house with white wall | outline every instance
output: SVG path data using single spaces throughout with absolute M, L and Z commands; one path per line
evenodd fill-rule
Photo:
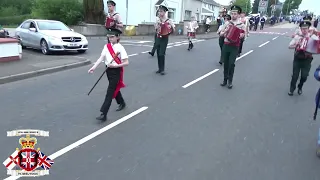
M 201 20 L 203 20 L 207 17 L 209 17 L 213 20 L 212 21 L 216 20 L 217 16 L 218 17 L 220 9 L 221 9 L 221 5 L 216 2 L 213 0 L 202 0 L 201 16 Z
M 133 25 L 137 26 L 138 24 L 149 23 L 154 23 L 156 19 L 156 12 L 159 5 L 165 5 L 167 6 L 169 10 L 168 15 L 169 18 L 175 22 L 173 23 L 179 23 L 183 18 L 180 17 L 184 14 L 181 13 L 182 5 L 182 1 L 184 0 L 116 0 L 116 10 L 120 15 L 122 19 L 123 24 L 128 25 Z M 105 12 L 108 12 L 107 1 L 109 0 L 104 0 L 104 4 Z
M 194 15 L 199 22 L 201 19 L 201 12 L 202 4 L 202 0 L 183 0 L 183 9 L 184 15 L 182 20 L 191 20 L 191 16 L 193 16 Z

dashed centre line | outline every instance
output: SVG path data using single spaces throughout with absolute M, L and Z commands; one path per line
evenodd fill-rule
M 259 48 L 262 47 L 270 42 L 271 41 L 268 41 L 258 46 Z

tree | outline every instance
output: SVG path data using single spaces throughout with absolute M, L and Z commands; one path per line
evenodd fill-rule
M 254 14 L 258 13 L 259 3 L 260 0 L 254 0 L 254 2 L 252 6 L 252 13 Z
M 85 21 L 86 23 L 97 24 L 103 24 L 105 20 L 104 3 L 104 1 L 102 0 L 83 0 L 84 11 L 84 15 Z
M 57 20 L 61 21 L 69 25 L 75 25 L 79 23 L 83 18 L 83 11 L 81 2 L 77 0 L 35 0 L 35 1 L 32 8 L 32 16 L 36 18 L 46 19 Z
M 285 0 L 283 7 L 282 13 L 285 15 L 289 15 L 290 13 L 293 9 L 299 9 L 300 3 L 301 5 L 302 0 Z
M 241 7 L 243 13 L 244 11 L 246 14 L 250 13 L 252 8 L 251 1 L 252 0 L 236 0 L 233 4 L 233 5 L 237 5 L 237 6 Z

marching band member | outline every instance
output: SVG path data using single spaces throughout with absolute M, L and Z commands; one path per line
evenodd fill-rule
M 243 11 L 240 15 L 240 18 L 239 18 L 241 22 L 245 25 L 245 37 L 241 38 L 240 43 L 238 56 L 239 58 L 242 52 L 243 44 L 245 40 L 249 33 L 249 21 L 246 19 L 245 14 Z
M 166 35 L 162 35 L 161 32 L 161 27 L 167 23 L 167 28 L 171 29 L 171 32 L 175 31 L 174 30 L 175 25 L 173 23 L 169 18 L 168 20 L 166 13 L 168 12 L 168 8 L 166 6 L 162 5 L 160 5 L 158 10 L 159 12 L 159 21 L 157 21 L 155 25 L 157 30 L 157 41 L 156 46 L 158 62 L 158 71 L 155 72 L 158 73 L 162 75 L 165 75 L 165 55 L 170 34 Z
M 265 21 L 266 23 L 266 19 L 263 15 L 262 18 L 260 20 L 260 30 L 263 30 L 264 29 Z
M 244 24 L 239 20 L 239 15 L 242 11 L 242 10 L 239 6 L 233 5 L 231 8 L 231 17 L 232 19 L 224 25 L 220 34 L 225 35 L 224 43 L 222 51 L 222 55 L 224 60 L 224 79 L 222 83 L 220 85 L 225 87 L 228 83 L 228 87 L 230 90 L 233 86 L 232 84 L 235 66 L 235 62 L 238 54 L 240 43 L 240 39 L 244 37 L 245 35 L 246 28 Z M 230 42 L 227 37 L 225 33 L 227 33 L 229 28 L 231 27 L 228 27 L 233 25 L 237 27 L 235 28 L 239 28 L 241 31 L 240 36 L 241 37 L 237 38 L 236 42 Z
M 300 78 L 300 82 L 298 85 L 298 94 L 301 95 L 302 93 L 302 89 L 303 85 L 306 81 L 311 67 L 311 63 L 313 59 L 313 58 L 312 54 L 305 51 L 301 51 L 297 49 L 297 46 L 301 38 L 307 37 L 311 37 L 312 34 L 309 33 L 309 29 L 311 25 L 311 22 L 307 21 L 303 21 L 299 24 L 300 28 L 300 32 L 294 38 L 290 43 L 289 46 L 290 49 L 295 49 L 293 64 L 293 70 L 292 77 L 290 85 L 290 89 L 288 93 L 289 96 L 293 96 L 293 94 L 296 88 L 296 84 L 299 77 L 299 75 L 301 76 Z M 301 71 L 301 75 L 300 75 L 300 71 Z
M 196 31 L 199 27 L 194 15 L 191 17 L 191 21 L 188 24 L 188 26 L 186 26 L 188 31 L 187 35 L 188 37 L 189 42 L 188 51 L 190 51 L 193 47 L 194 46 L 192 42 L 192 39 L 196 37 L 195 36 Z
M 123 46 L 119 43 L 120 37 L 119 37 L 122 32 L 118 29 L 109 28 L 107 31 L 108 37 L 111 42 L 105 45 L 100 57 L 93 66 L 89 69 L 88 73 L 93 73 L 99 64 L 104 60 L 107 67 L 106 72 L 107 78 L 108 76 L 109 83 L 107 91 L 104 102 L 100 110 L 101 115 L 95 119 L 105 121 L 107 120 L 107 114 L 111 105 L 113 97 L 115 98 L 118 105 L 117 111 L 123 110 L 126 106 L 125 102 L 119 89 L 126 87 L 123 81 L 123 67 L 129 65 L 128 57 L 127 53 Z
M 225 36 L 224 38 L 223 34 L 221 34 L 221 31 L 223 27 L 223 25 L 221 25 L 218 30 L 217 33 L 219 36 L 219 45 L 221 52 L 221 54 L 219 64 L 222 65 L 223 63 L 222 50 L 224 43 Z M 225 23 L 231 20 L 231 16 L 229 15 L 225 15 L 224 17 L 224 21 Z
M 108 10 L 107 18 L 110 18 L 114 19 L 114 22 L 110 22 L 110 24 L 106 24 L 106 28 L 108 29 L 109 28 L 115 28 L 120 30 L 121 31 L 123 27 L 123 25 L 120 14 L 115 12 L 115 8 L 116 4 L 114 1 L 110 0 L 108 2 L 107 0 Z M 109 39 L 108 38 L 108 43 L 110 43 Z M 106 21 L 107 23 L 107 20 Z
M 292 38 L 296 37 L 296 35 L 302 36 L 302 33 L 301 28 L 299 25 L 292 36 Z M 312 23 L 311 22 L 312 18 L 311 16 L 305 16 L 304 18 L 303 16 L 303 21 L 308 22 Z M 310 27 L 309 30 L 311 31 L 314 29 Z
M 155 23 L 154 27 L 155 25 L 155 32 L 156 30 L 154 37 L 154 44 L 152 50 L 149 52 L 148 52 L 151 56 L 155 56 L 154 55 L 155 52 L 156 50 L 157 45 L 156 47 L 157 39 L 157 28 Z M 160 21 L 158 16 L 159 16 L 158 10 L 156 13 L 156 22 Z

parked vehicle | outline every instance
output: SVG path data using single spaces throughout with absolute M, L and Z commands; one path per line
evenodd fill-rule
M 77 51 L 80 53 L 85 53 L 88 48 L 88 42 L 85 36 L 75 32 L 63 23 L 59 21 L 51 20 L 32 19 L 28 19 L 21 24 L 17 29 L 16 27 L 15 35 L 20 41 L 22 48 L 29 47 L 36 49 L 41 49 L 42 53 L 46 55 L 50 54 L 51 52 L 58 51 Z
M 9 36 L 9 32 L 4 29 L 0 29 L 0 38 L 8 38 Z

